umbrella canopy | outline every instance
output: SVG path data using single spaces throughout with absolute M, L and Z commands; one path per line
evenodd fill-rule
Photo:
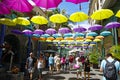
M 95 11 L 91 16 L 92 19 L 97 20 L 101 20 L 106 19 L 112 16 L 113 15 L 114 15 L 113 11 L 109 9 L 102 9 Z
M 61 37 L 59 37 L 54 40 L 63 40 L 63 38 Z
M 96 36 L 95 39 L 103 39 L 105 37 L 103 36 Z
M 28 1 L 29 0 L 3 0 L 3 3 L 11 9 L 16 11 L 23 12 L 28 12 L 32 11 L 33 7 Z
M 115 16 L 120 18 L 120 9 L 116 14 Z
M 52 36 L 56 38 L 61 37 L 62 37 L 62 35 L 57 33 L 58 34 L 53 34 Z
M 102 36 L 107 36 L 111 35 L 111 32 L 109 31 L 104 31 L 99 34 Z
M 33 33 L 36 34 L 43 35 L 44 33 L 44 31 L 40 29 L 36 29 L 36 31 L 35 29 Z
M 75 33 L 74 37 L 84 37 L 85 35 L 86 34 L 80 33 Z
M 13 33 L 22 35 L 24 33 L 22 31 L 18 30 L 12 30 L 11 32 Z
M 46 38 L 47 38 L 51 36 L 48 34 L 44 34 L 40 36 Z
M 74 22 L 80 22 L 88 19 L 88 15 L 83 12 L 76 12 L 72 14 L 71 14 L 69 19 Z
M 86 36 L 86 39 L 94 39 L 94 37 L 92 36 Z
M 12 20 L 17 24 L 25 26 L 30 25 L 30 21 L 27 19 L 23 17 L 19 17 Z
M 118 22 L 111 22 L 109 23 L 104 27 L 108 29 L 111 28 L 115 28 L 120 27 L 120 23 Z
M 67 17 L 61 14 L 55 14 L 51 16 L 50 16 L 49 20 L 54 23 L 62 23 L 67 22 L 68 18 L 67 20 Z
M 23 30 L 22 33 L 23 31 L 24 35 L 28 36 L 32 36 L 33 32 L 30 30 Z
M 4 3 L 0 2 L 0 6 L 1 10 L 0 9 L 0 14 L 10 14 L 10 10 Z
M 76 37 L 75 40 L 84 40 L 84 38 L 82 37 Z
M 83 32 L 87 30 L 86 28 L 80 26 L 72 29 L 74 30 L 72 31 L 77 32 Z
M 85 35 L 90 36 L 97 36 L 99 34 L 95 32 L 90 32 Z
M 84 2 L 88 2 L 90 0 L 66 0 L 67 2 L 71 2 L 77 4 Z
M 72 37 L 74 35 L 71 33 L 67 33 L 62 36 L 64 37 Z
M 95 39 L 92 41 L 96 42 L 100 42 L 102 40 L 100 39 Z
M 16 23 L 14 22 L 10 19 L 6 18 L 0 18 L 0 24 L 3 24 L 9 26 L 16 26 Z
M 56 34 L 58 32 L 55 30 L 56 29 L 50 28 L 46 30 L 45 33 L 51 35 Z
M 38 34 L 34 34 L 31 36 L 38 38 L 37 40 L 39 40 L 40 35 Z M 34 37 L 33 39 L 35 39 Z
M 97 25 L 94 25 L 88 28 L 88 30 L 94 31 L 99 30 L 100 30 L 104 27 L 101 25 L 95 24 Z
M 41 16 L 33 16 L 31 19 L 32 22 L 36 24 L 40 24 L 41 25 L 49 23 L 48 22 L 48 21 L 45 17 Z
M 62 34 L 69 33 L 72 31 L 68 28 L 61 28 L 57 31 Z
M 42 7 L 47 9 L 50 8 L 54 8 L 58 6 L 62 1 L 63 0 L 33 0 L 37 6 Z

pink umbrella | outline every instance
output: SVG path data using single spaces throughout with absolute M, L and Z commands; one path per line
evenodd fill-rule
M 3 3 L 11 9 L 16 11 L 23 12 L 28 12 L 32 11 L 33 7 L 27 0 L 2 0 Z
M 50 8 L 54 8 L 58 6 L 62 1 L 63 0 L 33 0 L 37 6 L 39 6 L 47 9 Z
M 10 10 L 7 6 L 6 8 L 6 5 L 1 2 L 0 1 L 0 6 L 1 10 L 0 8 L 0 14 L 10 14 Z
M 84 2 L 88 2 L 90 0 L 66 0 L 67 2 L 71 2 L 77 4 Z

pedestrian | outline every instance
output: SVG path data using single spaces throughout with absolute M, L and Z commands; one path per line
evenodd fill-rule
M 88 80 L 89 80 L 90 76 L 90 63 L 88 58 L 87 57 L 84 63 L 84 76 L 85 80 L 86 80 L 86 76 L 88 76 Z
M 31 52 L 29 57 L 27 58 L 25 67 L 28 71 L 30 80 L 32 80 L 33 76 L 33 74 L 35 67 L 36 61 L 34 57 L 32 52 Z
M 61 66 L 60 61 L 60 55 L 57 55 L 56 62 L 56 67 L 58 74 L 60 71 L 60 64 Z
M 61 59 L 61 67 L 63 71 L 65 71 L 65 67 L 66 59 L 65 54 Z
M 51 74 L 53 74 L 54 62 L 54 58 L 51 53 L 50 55 L 48 63 L 49 61 L 49 70 Z
M 102 80 L 120 80 L 119 75 L 118 77 L 118 72 L 120 75 L 120 65 L 119 61 L 118 61 L 115 59 L 113 57 L 111 53 L 109 53 L 106 55 L 106 59 L 102 60 L 100 68 L 100 71 L 103 71 L 103 75 L 104 75 Z
M 76 60 L 76 65 L 80 67 L 77 68 L 77 79 L 79 79 L 78 76 L 80 75 L 82 79 L 82 66 L 83 68 L 82 63 L 80 57 L 77 57 Z
M 74 56 L 73 55 L 69 55 L 69 67 L 71 71 L 73 67 Z
M 54 70 L 58 69 L 56 67 L 56 61 L 58 57 L 58 56 L 57 52 L 54 57 Z
M 42 80 L 42 73 L 43 69 L 45 66 L 45 61 L 43 57 L 43 54 L 40 54 L 40 56 L 37 61 L 37 65 L 38 73 L 38 80 Z

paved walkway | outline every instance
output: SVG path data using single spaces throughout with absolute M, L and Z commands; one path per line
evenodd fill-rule
M 49 74 L 48 71 L 44 71 L 43 74 L 43 80 L 77 80 L 76 75 L 76 70 L 72 70 L 74 71 L 69 71 L 58 73 L 54 72 L 54 74 L 52 75 Z M 99 72 L 99 69 L 95 69 L 91 68 L 90 75 L 90 80 L 101 80 L 102 78 L 102 72 Z M 79 80 L 82 80 L 80 77 Z

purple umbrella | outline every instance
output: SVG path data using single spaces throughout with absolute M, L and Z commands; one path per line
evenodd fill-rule
M 32 11 L 33 7 L 27 0 L 2 0 L 3 3 L 11 9 L 16 10 L 14 11 L 24 12 L 28 12 Z
M 24 35 L 28 36 L 32 36 L 33 32 L 30 30 L 23 30 L 22 33 L 23 31 Z
M 94 31 L 99 30 L 100 30 L 104 27 L 101 25 L 95 24 L 97 25 L 94 25 L 88 28 L 88 30 Z
M 58 6 L 62 1 L 63 0 L 33 0 L 37 6 L 42 7 L 47 9 L 50 8 L 54 8 Z
M 22 31 L 18 30 L 12 30 L 11 32 L 13 33 L 22 35 L 24 33 Z
M 73 28 L 73 31 L 76 32 L 83 32 L 87 30 L 86 28 L 80 26 L 76 28 Z
M 112 28 L 116 28 L 120 27 L 120 23 L 118 22 L 111 22 L 109 23 L 104 27 L 108 29 Z
M 45 33 L 51 35 L 55 34 L 56 33 L 58 32 L 54 29 L 52 28 L 50 28 L 46 30 Z
M 35 29 L 33 33 L 36 34 L 43 35 L 44 33 L 44 31 L 40 29 L 36 29 L 36 31 Z
M 0 6 L 1 10 L 0 8 L 0 14 L 10 14 L 10 10 L 6 5 L 1 2 L 0 1 Z
M 88 2 L 90 0 L 66 0 L 67 2 L 71 2 L 77 4 L 84 2 Z
M 72 31 L 68 28 L 61 28 L 57 31 L 62 34 L 69 33 Z

